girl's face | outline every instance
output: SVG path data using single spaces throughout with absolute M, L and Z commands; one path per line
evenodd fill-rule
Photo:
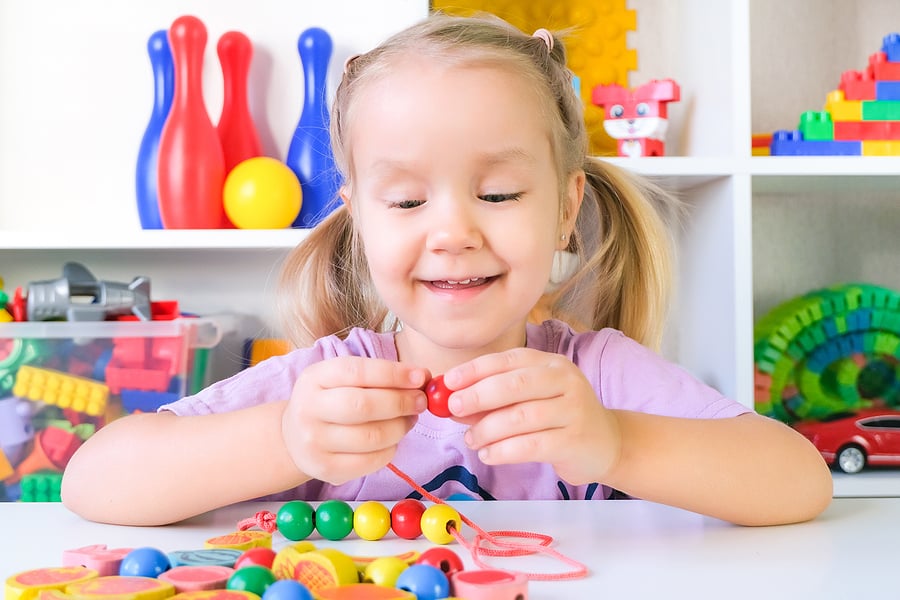
M 482 66 L 440 66 L 431 58 L 412 58 L 394 66 L 386 76 L 365 86 L 356 100 L 348 145 L 352 155 L 352 185 L 341 193 L 351 209 L 364 244 L 373 281 L 387 306 L 403 323 L 397 346 L 427 367 L 443 368 L 484 352 L 503 350 L 524 344 L 526 316 L 539 299 L 547 284 L 554 251 L 567 245 L 560 237 L 571 232 L 571 223 L 560 223 L 560 199 L 549 134 L 538 99 L 524 79 L 501 69 Z M 566 192 L 572 223 L 583 188 L 583 174 L 571 177 Z

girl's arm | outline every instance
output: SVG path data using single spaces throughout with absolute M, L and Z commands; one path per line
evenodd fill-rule
M 157 525 L 171 523 L 219 507 L 291 488 L 310 479 L 299 472 L 288 454 L 280 434 L 286 402 L 273 402 L 231 412 L 199 416 L 176 416 L 170 413 L 132 415 L 112 422 L 99 430 L 76 452 L 65 469 L 61 493 L 64 504 L 79 515 L 93 521 L 133 525 Z
M 603 483 L 636 497 L 676 506 L 744 525 L 774 525 L 809 520 L 821 513 L 832 500 L 833 486 L 830 471 L 816 448 L 797 432 L 780 422 L 753 413 L 725 419 L 685 419 L 614 410 L 609 411 L 617 423 L 620 436 L 619 454 L 602 479 Z
M 294 386 L 289 401 L 273 401 L 248 408 L 202 416 L 179 416 L 169 413 L 135 415 L 116 420 L 99 430 L 77 451 L 65 469 L 62 494 L 66 506 L 89 520 L 129 525 L 156 525 L 174 522 L 222 506 L 290 489 L 312 478 L 337 485 L 375 471 L 391 460 L 401 439 L 413 426 L 427 404 L 422 388 L 430 375 L 426 370 L 389 360 L 344 356 L 318 362 L 305 368 Z

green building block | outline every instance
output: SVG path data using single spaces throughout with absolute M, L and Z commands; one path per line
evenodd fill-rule
M 832 141 L 834 138 L 834 125 L 830 113 L 826 111 L 806 111 L 801 114 L 798 129 L 802 134 L 804 140 L 811 141 Z
M 874 101 L 862 101 L 862 121 L 900 121 L 900 101 L 892 101 L 886 100 Z
M 20 502 L 61 502 L 60 491 L 62 473 L 46 471 L 40 471 L 38 472 L 24 475 L 20 481 L 21 491 Z

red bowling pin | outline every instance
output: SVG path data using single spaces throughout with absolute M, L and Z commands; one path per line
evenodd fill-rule
M 249 109 L 247 94 L 248 75 L 253 51 L 251 42 L 247 36 L 237 31 L 229 31 L 222 35 L 216 48 L 222 68 L 224 88 L 222 112 L 218 123 L 217 130 L 224 154 L 226 174 L 236 165 L 246 159 L 262 155 L 261 144 L 258 133 Z
M 158 191 L 161 217 L 164 227 L 183 229 L 208 229 L 230 226 L 225 214 L 222 197 L 225 174 L 225 160 L 218 134 L 210 119 L 203 99 L 202 80 L 203 57 L 208 34 L 203 23 L 194 16 L 182 16 L 175 20 L 169 30 L 169 39 L 175 67 L 175 87 L 173 103 L 161 135 L 158 162 Z

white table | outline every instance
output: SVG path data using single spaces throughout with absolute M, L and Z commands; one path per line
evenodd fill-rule
M 458 502 L 453 505 L 485 530 L 522 529 L 553 535 L 558 551 L 587 565 L 591 572 L 587 578 L 562 582 L 530 582 L 529 591 L 531 600 L 594 598 L 754 598 L 841 598 L 859 598 L 887 592 L 891 597 L 899 593 L 896 574 L 900 553 L 900 498 L 844 499 L 837 499 L 821 517 L 810 523 L 778 527 L 746 528 L 672 508 L 642 501 Z M 172 526 L 152 528 L 122 527 L 88 523 L 56 504 L 0 503 L 3 544 L 0 548 L 0 579 L 28 569 L 59 566 L 63 550 L 104 543 L 111 548 L 153 546 L 165 551 L 201 548 L 205 539 L 236 530 L 236 523 L 262 509 L 277 511 L 281 504 L 245 504 L 224 508 Z M 360 540 L 354 535 L 340 542 L 312 539 L 317 546 L 334 546 L 351 555 L 379 556 L 432 547 L 426 539 L 407 541 L 390 534 L 378 543 Z M 540 556 L 509 559 L 487 559 L 499 568 L 546 572 L 568 570 L 566 565 Z M 465 549 L 456 544 L 449 546 L 462 555 L 468 568 L 473 564 Z M 290 543 L 277 533 L 272 541 L 275 549 Z M 465 526 L 463 536 L 471 539 L 472 531 Z

